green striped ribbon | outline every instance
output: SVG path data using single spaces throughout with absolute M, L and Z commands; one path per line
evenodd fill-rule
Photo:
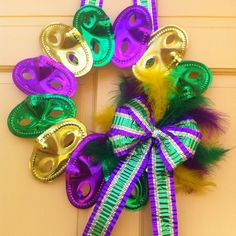
M 157 11 L 157 3 L 156 5 L 157 0 L 134 0 L 134 4 L 142 6 L 146 8 L 149 12 L 152 18 L 153 28 L 154 31 L 158 29 Z
M 85 5 L 91 5 L 100 6 L 98 7 L 102 8 L 103 2 L 103 0 L 82 0 L 81 3 L 81 7 Z

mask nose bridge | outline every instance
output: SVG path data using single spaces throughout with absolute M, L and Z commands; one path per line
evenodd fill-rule
M 38 114 L 40 113 L 34 108 L 38 105 L 36 104 L 37 105 L 32 104 L 32 101 L 25 100 L 27 101 L 24 101 L 25 106 L 27 109 L 34 117 L 35 118 L 38 120 L 40 119 L 41 115 L 42 114 Z

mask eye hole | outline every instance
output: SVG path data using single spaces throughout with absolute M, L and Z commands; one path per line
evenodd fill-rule
M 73 144 L 74 140 L 75 140 L 75 136 L 74 133 L 71 133 L 69 134 L 64 138 L 63 143 L 64 148 L 68 147 Z
M 62 114 L 62 111 L 60 110 L 54 110 L 50 112 L 49 115 L 50 117 L 55 119 L 59 118 Z
M 155 57 L 153 57 L 151 58 L 146 61 L 145 68 L 147 69 L 153 67 L 154 63 L 155 65 L 157 61 L 157 58 Z
M 197 79 L 199 77 L 199 73 L 197 72 L 191 72 L 188 77 L 191 79 Z
M 85 184 L 84 184 L 80 190 L 80 192 L 84 198 L 85 197 L 88 196 L 89 192 L 90 194 L 91 189 L 90 185 L 87 183 Z
M 94 39 L 91 44 L 92 48 L 92 49 L 94 52 L 94 53 L 98 54 L 100 50 L 99 45 Z
M 135 24 L 136 20 L 136 15 L 134 14 L 132 14 L 129 19 L 129 23 L 131 26 Z
M 94 12 L 92 14 L 92 12 L 88 14 L 84 13 L 83 14 L 82 18 L 81 16 L 83 28 L 84 27 L 88 29 L 90 28 L 91 29 L 96 23 L 98 16 L 96 16 Z
M 56 90 L 60 90 L 62 87 L 61 83 L 60 83 L 56 81 L 51 81 L 49 84 L 52 89 Z
M 61 35 L 59 32 L 51 31 L 53 32 L 50 32 L 47 39 L 49 42 L 50 43 L 55 45 L 60 43 L 61 41 L 62 36 Z
M 166 41 L 166 45 L 168 45 L 175 44 L 177 40 L 177 35 L 175 34 L 171 34 L 167 36 Z
M 79 65 L 79 61 L 77 57 L 72 53 L 69 53 L 68 60 L 69 58 L 69 61 L 72 65 L 77 66 Z
M 128 49 L 128 41 L 129 40 L 125 39 L 122 44 L 121 50 L 124 55 L 127 51 Z
M 131 198 L 135 198 L 137 194 L 137 191 L 136 186 L 132 191 L 130 196 Z
M 22 119 L 20 122 L 20 125 L 23 126 L 28 126 L 31 122 L 31 120 L 27 118 L 24 118 L 26 119 Z
M 46 173 L 51 171 L 53 167 L 54 164 L 52 160 L 48 159 L 50 160 L 42 161 L 44 162 L 40 164 L 40 169 L 41 171 Z
M 89 17 L 85 15 L 84 18 L 84 22 L 83 20 L 84 24 L 89 25 L 90 21 L 90 17 Z
M 24 72 L 22 75 L 25 80 L 32 80 L 33 78 L 32 74 L 28 72 Z
M 49 36 L 49 40 L 52 44 L 56 44 L 58 41 L 58 40 L 55 34 L 52 34 Z

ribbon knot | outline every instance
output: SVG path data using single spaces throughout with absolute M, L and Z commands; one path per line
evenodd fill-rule
M 177 216 L 173 173 L 173 169 L 194 155 L 196 149 L 201 137 L 200 132 L 196 123 L 191 117 L 187 117 L 173 124 L 160 128 L 156 128 L 150 110 L 146 101 L 143 97 L 139 97 L 130 101 L 123 106 L 117 109 L 110 132 L 108 134 L 114 153 L 120 160 L 118 165 L 105 185 L 88 223 L 83 235 L 90 235 L 97 236 L 110 234 L 121 212 L 137 181 L 147 167 L 148 176 L 149 192 L 152 217 L 153 234 L 157 236 L 178 236 L 177 225 Z
M 159 138 L 161 131 L 160 133 L 159 129 L 155 128 L 154 129 L 152 132 L 152 138 L 157 139 L 158 139 L 158 136 Z

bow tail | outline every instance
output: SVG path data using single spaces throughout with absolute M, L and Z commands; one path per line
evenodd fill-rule
M 153 235 L 156 236 L 177 236 L 178 234 L 177 212 L 176 205 L 176 198 L 175 193 L 173 172 L 168 172 L 159 155 L 156 147 L 153 145 L 151 152 L 150 158 L 148 162 L 148 177 L 149 187 L 150 203 L 152 215 L 152 219 Z
M 145 143 L 134 149 L 132 153 L 124 160 L 121 160 L 115 170 L 112 174 L 108 181 L 103 188 L 102 192 L 96 204 L 88 222 L 84 231 L 83 236 L 89 236 L 87 235 L 98 236 L 106 236 L 110 235 L 129 196 L 134 188 L 136 183 L 143 172 L 147 166 L 147 162 L 149 158 L 151 147 L 151 139 Z

